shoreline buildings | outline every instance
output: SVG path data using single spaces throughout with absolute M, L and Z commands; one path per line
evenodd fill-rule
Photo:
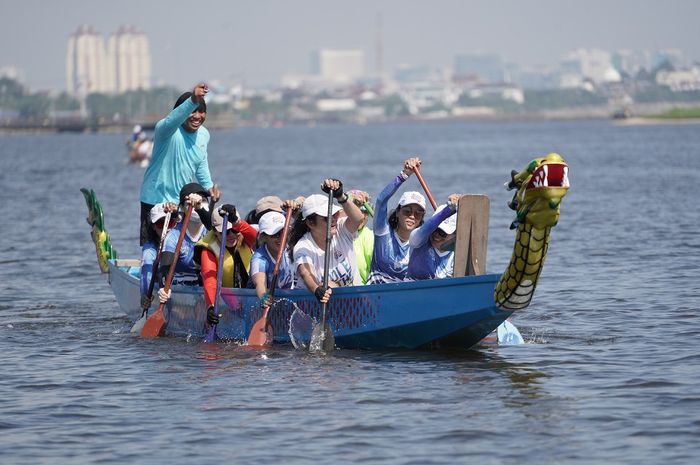
M 132 90 L 146 90 L 150 88 L 151 74 L 151 59 L 148 39 L 144 33 L 132 26 L 123 26 L 110 36 L 106 44 L 103 36 L 90 26 L 82 25 L 68 39 L 66 59 L 66 89 L 68 94 L 78 97 L 84 97 L 92 93 L 119 93 Z

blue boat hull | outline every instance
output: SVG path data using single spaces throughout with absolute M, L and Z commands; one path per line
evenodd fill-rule
M 336 346 L 340 348 L 391 348 L 452 347 L 468 348 L 484 338 L 509 316 L 511 312 L 501 310 L 494 305 L 493 292 L 500 275 L 489 274 L 477 276 L 353 287 L 335 288 L 327 310 L 327 318 L 334 331 Z M 205 330 L 206 308 L 202 287 L 174 286 L 172 298 L 166 308 L 167 331 L 168 335 L 203 337 Z M 216 331 L 221 339 L 245 340 L 253 324 L 261 315 L 258 299 L 254 290 L 225 288 L 221 290 L 222 300 L 219 309 L 223 315 Z M 316 320 L 320 319 L 320 305 L 307 290 L 278 290 L 270 316 L 275 342 L 290 342 L 289 321 L 293 311 L 297 308 Z M 109 282 L 120 306 L 133 322 L 141 316 L 139 282 L 134 269 L 116 264 L 112 259 L 109 263 Z

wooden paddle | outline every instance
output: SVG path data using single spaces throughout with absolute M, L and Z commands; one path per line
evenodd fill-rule
M 314 326 L 312 333 L 311 341 L 309 345 L 309 350 L 322 350 L 327 352 L 333 350 L 335 345 L 333 332 L 326 320 L 326 315 L 327 303 L 322 303 L 322 315 L 321 322 Z M 331 234 L 332 218 L 333 196 L 333 191 L 331 188 L 328 193 L 328 202 L 326 240 L 326 246 L 324 258 L 324 267 L 323 284 L 324 288 L 328 289 L 331 249 Z
M 218 315 L 219 304 L 222 281 L 223 277 L 224 259 L 228 229 L 228 212 L 225 211 L 223 216 L 220 246 L 217 268 L 216 287 L 214 299 L 214 313 Z M 215 342 L 216 337 L 216 325 L 209 325 L 209 326 L 202 342 L 209 343 Z
M 158 337 L 164 334 L 167 323 L 164 316 L 164 311 L 165 303 L 161 303 L 155 313 L 148 318 L 140 335 L 143 337 Z M 166 279 L 164 289 L 167 293 L 169 291 L 185 235 L 193 209 L 193 205 L 190 205 L 187 209 L 182 225 L 181 233 L 178 240 L 174 253 L 173 261 L 170 266 Z
M 267 305 L 261 317 L 255 323 L 251 329 L 247 342 L 248 346 L 270 347 L 273 342 L 273 329 L 269 322 L 268 318 L 270 307 L 272 306 L 274 293 L 277 285 L 279 271 L 286 245 L 288 230 L 292 213 L 292 207 L 287 208 L 285 222 L 282 231 L 282 235 L 280 249 L 277 254 L 270 288 L 267 300 Z
M 158 274 L 158 268 L 164 244 L 165 238 L 167 234 L 171 216 L 171 212 L 167 212 L 164 220 L 164 224 L 156 257 L 152 265 L 152 274 L 147 293 L 143 303 L 142 316 L 135 322 L 130 331 L 132 333 L 140 333 L 146 321 L 153 293 L 154 287 Z
M 414 169 L 414 172 L 419 182 L 423 188 L 434 210 L 436 210 L 438 206 L 432 194 L 420 172 L 420 171 L 417 165 Z

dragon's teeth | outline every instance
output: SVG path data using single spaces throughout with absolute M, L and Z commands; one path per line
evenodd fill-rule
M 544 187 L 548 187 L 548 165 L 544 165 L 543 170 L 543 185 Z

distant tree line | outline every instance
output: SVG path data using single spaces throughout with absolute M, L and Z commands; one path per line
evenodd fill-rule
M 166 86 L 145 90 L 130 91 L 115 95 L 96 93 L 87 95 L 83 109 L 80 100 L 64 92 L 53 96 L 47 92 L 32 92 L 18 81 L 3 76 L 0 80 L 0 116 L 4 119 L 15 118 L 31 122 L 42 121 L 48 119 L 84 118 L 91 122 L 103 124 L 159 119 L 166 114 L 182 91 L 175 88 Z M 210 105 L 208 110 L 215 113 L 223 110 L 221 105 Z

